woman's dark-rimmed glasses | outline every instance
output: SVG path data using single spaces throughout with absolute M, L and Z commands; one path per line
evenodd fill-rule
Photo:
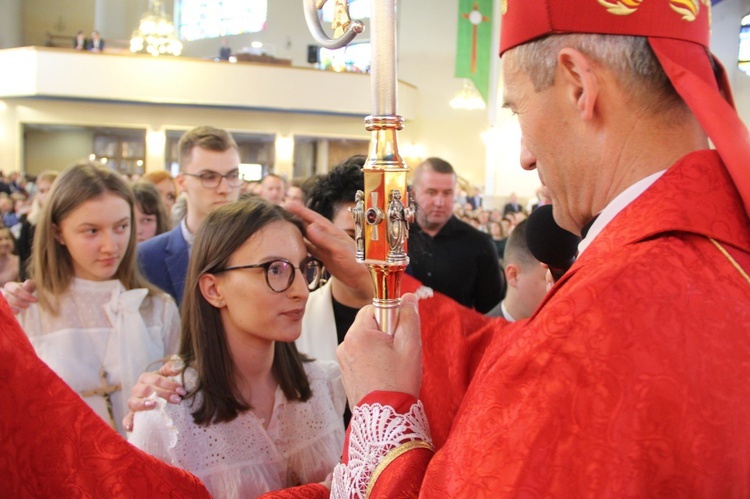
M 294 280 L 295 274 L 295 270 L 299 270 L 306 282 L 309 290 L 313 290 L 317 288 L 319 284 L 323 266 L 321 261 L 311 257 L 308 257 L 300 263 L 299 267 L 295 267 L 290 261 L 283 259 L 278 259 L 259 264 L 244 265 L 228 267 L 212 272 L 215 274 L 232 270 L 262 268 L 264 271 L 267 284 L 272 291 L 279 293 L 286 291 L 290 288 Z

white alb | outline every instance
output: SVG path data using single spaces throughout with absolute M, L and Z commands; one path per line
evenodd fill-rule
M 108 385 L 121 384 L 121 389 L 112 395 L 114 418 L 117 430 L 125 436 L 121 423 L 126 411 L 127 396 L 141 373 L 146 371 L 152 364 L 176 352 L 179 344 L 180 328 L 179 313 L 173 300 L 166 294 L 148 294 L 146 289 L 126 290 L 119 280 L 95 281 L 74 278 L 68 290 L 59 298 L 58 315 L 54 315 L 35 304 L 18 314 L 17 319 L 33 345 L 38 356 L 74 390 L 79 393 L 100 388 L 102 384 L 100 373 L 102 368 L 106 371 Z M 104 397 L 95 395 L 83 398 L 96 413 L 109 424 L 110 420 Z

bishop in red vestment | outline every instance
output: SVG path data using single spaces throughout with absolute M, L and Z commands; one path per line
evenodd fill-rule
M 555 286 L 535 314 L 526 323 L 483 322 L 462 330 L 442 316 L 436 324 L 420 304 L 422 348 L 415 301 L 405 298 L 398 330 L 392 338 L 378 333 L 371 310 L 363 310 L 338 351 L 349 399 L 356 402 L 343 461 L 334 474 L 332 497 L 506 497 L 510 496 L 603 497 L 661 496 L 740 497 L 750 496 L 750 385 L 750 180 L 748 132 L 732 107 L 731 94 L 719 64 L 707 50 L 709 2 L 610 2 L 599 0 L 508 0 L 503 6 L 504 97 L 508 108 L 518 114 L 523 136 L 521 166 L 537 171 L 551 192 L 555 217 L 561 226 L 579 234 L 590 228 L 577 261 Z M 584 33 L 582 38 L 561 37 L 560 33 Z M 420 354 L 423 366 L 421 391 L 418 383 Z M 717 148 L 709 150 L 707 137 Z

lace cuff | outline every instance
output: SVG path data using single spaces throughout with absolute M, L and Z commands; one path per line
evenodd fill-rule
M 348 456 L 348 464 L 339 463 L 334 470 L 331 493 L 331 498 L 366 498 L 369 492 L 371 479 L 378 477 L 383 468 L 380 464 L 391 452 L 397 449 L 394 458 L 401 454 L 401 447 L 405 451 L 415 448 L 433 447 L 429 431 L 429 427 L 422 403 L 417 401 L 406 414 L 399 414 L 391 406 L 378 404 L 363 404 L 354 408 L 350 425 Z

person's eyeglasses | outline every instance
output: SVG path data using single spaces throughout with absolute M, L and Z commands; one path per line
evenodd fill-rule
M 262 268 L 264 271 L 267 284 L 272 291 L 279 293 L 286 291 L 291 287 L 295 277 L 295 270 L 299 270 L 306 282 L 309 290 L 313 290 L 317 288 L 319 284 L 323 266 L 321 261 L 311 257 L 309 257 L 301 262 L 299 267 L 294 267 L 290 261 L 283 259 L 274 260 L 260 264 L 245 265 L 228 267 L 212 272 L 215 274 L 232 270 Z
M 224 175 L 222 175 L 217 172 L 211 171 L 206 171 L 199 174 L 195 174 L 184 172 L 182 174 L 199 178 L 203 187 L 211 189 L 218 187 L 222 179 L 226 179 L 227 183 L 230 187 L 239 187 L 244 181 L 240 176 L 239 170 L 234 170 Z

